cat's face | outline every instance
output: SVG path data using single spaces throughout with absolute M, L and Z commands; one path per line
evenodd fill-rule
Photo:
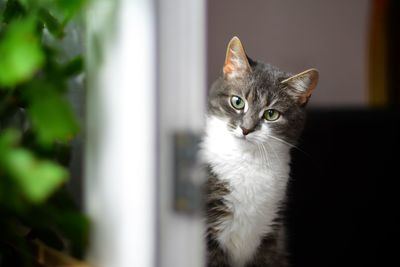
M 238 139 L 253 144 L 266 143 L 269 139 L 280 140 L 292 143 L 296 142 L 304 124 L 304 107 L 317 83 L 318 72 L 312 69 L 294 76 L 284 72 L 270 65 L 255 62 L 248 59 L 238 38 L 233 38 L 229 44 L 226 57 L 223 76 L 214 83 L 209 94 L 209 114 L 215 116 L 224 121 L 229 132 Z

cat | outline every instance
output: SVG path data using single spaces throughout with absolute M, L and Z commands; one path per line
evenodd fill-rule
M 318 81 L 318 70 L 310 69 L 296 75 L 292 75 L 271 65 L 258 62 L 248 57 L 239 39 L 235 36 L 228 44 L 222 75 L 213 84 L 208 95 L 208 109 L 205 132 L 201 145 L 202 158 L 207 167 L 208 177 L 206 184 L 206 216 L 207 266 L 232 267 L 264 266 L 275 267 L 288 267 L 288 260 L 285 244 L 285 229 L 281 214 L 284 205 L 290 168 L 290 151 L 295 145 L 303 128 L 305 120 L 305 107 Z

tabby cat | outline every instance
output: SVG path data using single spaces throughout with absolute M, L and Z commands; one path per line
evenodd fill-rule
M 290 168 L 290 151 L 295 145 L 303 128 L 305 117 L 305 107 L 318 81 L 318 70 L 310 69 L 296 75 L 292 75 L 273 66 L 252 60 L 247 56 L 239 39 L 235 36 L 229 43 L 222 75 L 214 83 L 209 92 L 207 121 L 205 133 L 201 147 L 201 153 L 208 170 L 206 202 L 207 242 L 207 266 L 229 267 L 259 266 L 280 267 L 288 266 L 287 252 L 285 246 L 285 230 L 281 214 L 285 201 Z

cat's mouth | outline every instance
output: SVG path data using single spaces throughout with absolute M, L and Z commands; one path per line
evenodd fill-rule
M 239 134 L 237 133 L 232 134 L 235 136 L 233 137 L 237 137 L 235 138 L 246 142 L 254 143 L 252 142 L 254 141 L 252 137 L 253 136 L 248 135 L 244 135 L 241 133 Z
M 239 136 L 237 136 L 235 137 L 241 140 L 245 140 L 250 141 L 247 139 L 249 138 L 243 135 Z
M 246 136 L 242 134 L 242 133 L 239 129 L 235 128 L 237 129 L 232 129 L 231 132 L 234 137 L 241 140 L 247 140 L 248 136 L 246 139 Z
M 248 133 L 245 135 L 240 127 L 235 127 L 237 128 L 231 129 L 231 132 L 233 136 L 234 136 L 236 140 L 240 140 L 240 142 L 244 142 L 247 144 L 251 143 L 252 144 L 257 144 L 257 139 L 254 134 L 255 133 Z
M 236 140 L 238 140 L 238 142 L 244 144 L 242 145 L 248 146 L 250 145 L 251 147 L 255 146 L 259 146 L 262 141 L 256 134 L 252 134 L 243 135 L 241 132 L 240 134 L 237 132 L 233 132 L 233 135 Z

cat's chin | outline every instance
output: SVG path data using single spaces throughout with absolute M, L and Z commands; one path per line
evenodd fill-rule
M 248 145 L 246 146 L 251 145 L 257 146 L 257 144 L 256 140 L 254 140 L 251 136 L 247 136 L 234 134 L 235 139 L 241 144 Z
M 234 135 L 236 138 L 237 139 L 245 141 L 248 141 L 248 138 L 244 137 L 246 136 L 240 135 Z
M 250 139 L 246 138 L 247 137 L 241 134 L 233 133 L 233 135 L 235 138 L 235 139 L 243 141 L 247 141 L 248 142 L 249 140 Z

